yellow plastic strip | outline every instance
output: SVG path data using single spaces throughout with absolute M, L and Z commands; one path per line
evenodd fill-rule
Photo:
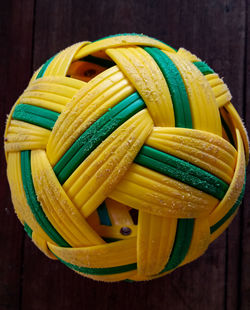
M 148 112 L 144 109 L 133 116 L 116 130 L 94 150 L 66 181 L 63 186 L 65 190 L 74 203 L 80 208 L 85 217 L 91 214 L 117 185 L 126 172 L 145 140 L 152 128 L 153 124 Z
M 26 197 L 23 186 L 21 170 L 21 159 L 20 152 L 11 152 L 8 156 L 7 174 L 9 183 L 10 184 L 11 194 L 12 200 L 14 205 L 15 211 L 18 217 L 22 223 L 27 223 L 35 233 L 39 234 L 42 238 L 49 242 L 54 243 L 46 233 L 42 230 L 40 226 L 37 222 L 32 213 L 30 208 L 27 203 Z
M 129 213 L 129 211 L 128 207 L 114 200 L 107 198 L 105 201 L 106 206 L 109 214 L 110 219 L 113 225 L 128 226 L 133 225 L 133 222 Z
M 117 225 L 109 226 L 101 225 L 95 226 L 95 230 L 100 236 L 104 238 L 105 241 L 107 241 L 110 239 L 118 240 L 123 239 L 129 239 L 137 236 L 137 225 L 132 225 L 134 224 L 130 225 L 126 225 L 126 228 L 129 228 L 131 231 L 131 233 L 127 236 L 121 234 L 121 229 L 125 226 L 121 225 Z
M 146 107 L 144 103 L 137 92 L 135 92 L 120 102 L 112 108 L 111 108 L 87 129 L 73 144 L 66 152 L 57 163 L 53 168 L 54 171 L 60 183 L 63 184 L 67 179 L 77 168 L 88 155 L 100 144 L 115 130 L 135 114 Z
M 83 87 L 86 83 L 78 80 L 70 79 L 72 78 L 54 77 L 49 77 L 45 78 L 36 80 L 32 83 L 30 85 L 28 89 L 31 92 L 35 91 L 44 92 L 55 94 L 71 99 L 76 93 L 77 91 Z M 74 83 L 71 82 L 73 81 Z
M 223 81 L 223 80 L 219 78 L 218 74 L 215 73 L 211 74 L 205 75 L 208 82 L 212 89 L 215 96 L 218 107 L 221 107 L 231 100 L 232 98 L 231 94 L 227 86 Z
M 241 192 L 244 183 L 245 169 L 245 159 L 244 148 L 242 140 L 240 133 L 238 129 L 236 129 L 237 142 L 237 146 L 238 152 L 237 161 L 234 176 L 232 180 L 228 190 L 226 194 L 219 204 L 213 211 L 210 215 L 209 218 L 209 226 L 213 226 L 214 225 L 230 210 L 237 200 L 237 199 Z
M 245 182 L 244 184 L 241 193 L 237 199 L 236 203 L 233 206 L 229 211 L 229 212 L 224 215 L 216 224 L 210 227 L 210 232 L 212 233 L 218 229 L 225 223 L 225 221 L 231 217 L 235 212 L 238 208 L 242 201 L 245 191 Z
M 160 50 L 156 48 L 145 47 L 144 50 L 151 55 L 159 67 L 163 74 L 169 88 L 170 93 L 174 110 L 175 118 L 175 126 L 178 127 L 192 128 L 192 121 L 188 98 L 186 91 L 185 86 L 178 70 L 174 64 L 165 53 Z
M 170 256 L 175 239 L 176 228 L 177 224 L 177 219 L 173 219 L 160 216 L 153 215 L 139 210 L 138 233 L 137 249 L 138 270 L 138 274 L 146 276 L 157 274 L 164 268 Z
M 219 136 L 203 131 L 193 129 L 179 128 L 170 128 L 154 127 L 152 132 L 146 141 L 145 144 L 172 155 L 189 162 L 207 171 L 229 183 L 231 182 L 234 172 L 236 162 L 237 152 L 232 145 Z
M 84 46 L 89 43 L 87 41 L 83 42 L 77 43 L 71 46 L 70 46 L 58 53 L 48 66 L 43 76 L 66 76 L 68 70 L 70 65 L 71 64 L 73 59 L 80 49 L 84 47 Z
M 26 222 L 35 222 L 35 221 L 31 213 L 27 214 L 26 209 L 27 204 L 26 200 L 22 186 L 21 170 L 20 165 L 20 153 L 18 152 L 14 152 L 9 154 L 8 159 L 7 171 L 7 175 L 10 187 L 12 201 L 18 218 L 23 225 Z
M 52 252 L 65 261 L 74 265 L 92 268 L 106 268 L 124 265 L 130 264 L 136 262 L 136 238 L 129 238 L 131 239 L 124 240 L 102 245 L 98 245 L 89 247 L 67 248 L 63 248 L 49 243 L 48 245 Z
M 102 239 L 97 234 L 88 224 L 78 210 L 67 196 L 56 177 L 48 160 L 44 150 L 31 151 L 31 161 L 33 180 L 37 195 L 45 213 L 52 224 L 59 233 L 73 246 L 94 245 L 104 243 Z
M 194 219 L 178 219 L 176 234 L 175 241 L 172 252 L 169 259 L 167 264 L 161 272 L 162 273 L 176 268 L 184 259 L 189 249 L 190 244 L 192 239 L 194 222 Z
M 207 80 L 212 88 L 222 84 L 223 83 L 222 79 L 219 78 L 218 74 L 214 73 L 210 74 L 209 73 L 206 77 Z
M 55 55 L 54 55 L 45 62 L 42 67 L 38 74 L 37 73 L 36 79 L 42 78 L 43 77 L 45 72 L 50 64 L 55 58 L 57 54 Z
M 201 191 L 154 171 L 136 164 L 133 164 L 122 180 L 109 195 L 109 197 L 120 202 L 136 209 L 145 211 L 152 214 L 174 218 L 194 218 L 207 216 L 218 203 L 217 199 Z
M 30 80 L 28 85 L 29 85 L 35 80 L 36 80 L 37 77 L 43 66 L 42 64 L 33 74 Z
M 31 82 L 20 98 L 20 103 L 29 104 L 48 109 L 56 112 L 61 113 L 65 106 L 71 99 L 86 83 L 76 80 L 70 78 L 62 77 L 48 77 L 35 80 Z
M 175 53 L 176 52 L 174 49 L 160 41 L 150 37 L 143 35 L 135 35 L 125 34 L 123 35 L 122 35 L 111 37 L 106 38 L 99 40 L 87 45 L 80 49 L 78 53 L 75 55 L 74 60 L 76 60 L 82 58 L 86 56 L 94 53 L 100 50 L 122 46 L 130 46 L 135 45 L 148 46 L 152 46 Z
M 134 92 L 134 88 L 130 85 L 128 81 L 116 66 L 107 70 L 92 80 L 84 87 L 78 93 L 68 105 L 60 116 L 52 131 L 47 148 L 47 152 L 50 161 L 54 166 L 65 152 L 86 129 L 96 120 L 110 108 Z
M 55 229 L 44 213 L 42 207 L 37 199 L 37 195 L 35 191 L 33 182 L 32 178 L 30 157 L 31 151 L 30 150 L 26 151 L 21 151 L 21 165 L 23 185 L 26 196 L 27 201 L 30 208 L 37 221 L 41 227 L 58 245 L 63 246 L 70 246 Z
M 57 260 L 57 259 L 49 249 L 46 240 L 42 238 L 39 234 L 33 231 L 32 234 L 32 240 L 39 249 L 48 257 L 52 259 Z
M 67 96 L 68 92 L 68 91 L 73 92 L 70 94 L 74 95 L 76 91 L 80 90 L 86 83 L 82 81 L 73 79 L 69 77 L 58 77 L 50 76 L 48 77 L 44 77 L 41 79 L 34 80 L 33 82 L 29 84 L 29 89 L 34 90 L 39 89 L 47 91 L 51 90 L 53 94 L 55 92 L 59 94 L 62 90 L 61 95 L 66 96 Z M 59 93 L 58 91 L 58 86 L 60 89 Z M 53 85 L 53 87 L 50 86 Z
M 122 273 L 109 275 L 101 276 L 86 274 L 79 272 L 75 270 L 74 271 L 82 276 L 98 281 L 111 282 L 115 282 L 130 279 L 131 279 L 137 275 L 137 271 L 135 270 Z
M 20 103 L 20 96 L 18 99 L 12 107 L 10 112 L 7 116 L 7 118 L 5 128 L 4 134 L 4 138 L 5 140 L 9 129 L 9 128 L 12 118 L 12 116 L 14 112 L 16 105 Z M 5 149 L 5 158 L 7 162 L 8 154 L 8 153 Z
M 48 100 L 41 98 L 42 95 L 36 94 L 34 97 L 33 95 L 21 97 L 22 102 L 36 106 L 43 107 L 41 108 L 49 109 L 56 112 L 61 113 L 63 110 L 66 103 L 66 101 L 58 103 L 56 101 Z
M 177 52 L 178 55 L 182 57 L 191 62 L 196 62 L 201 61 L 197 56 L 193 54 L 189 51 L 184 48 L 179 48 Z
M 56 254 L 53 255 L 51 250 L 52 257 L 53 259 L 57 258 L 58 259 L 67 266 L 73 270 L 77 272 L 80 272 L 80 274 L 104 276 L 105 280 L 105 276 L 123 274 L 128 271 L 132 271 L 136 270 L 138 264 L 134 263 L 124 265 L 105 268 L 101 267 L 102 268 L 97 268 L 82 266 L 78 266 L 70 263 L 57 256 Z M 42 251 L 47 250 L 48 253 L 45 253 L 50 257 L 49 249 L 46 246 L 46 244 L 43 239 L 42 239 L 34 233 L 34 235 L 31 228 L 25 223 L 24 224 L 25 231 L 26 231 L 30 238 L 36 237 L 34 240 L 39 244 L 37 245 Z M 44 247 L 46 247 L 47 248 L 45 250 Z
M 38 126 L 34 125 L 24 122 L 15 120 L 11 120 L 5 139 L 5 152 L 13 152 L 25 150 L 40 149 L 45 149 L 49 138 L 50 130 L 45 129 Z
M 135 225 L 129 213 L 130 208 L 114 200 L 107 198 L 105 201 L 106 208 L 108 215 L 109 219 L 111 222 L 111 226 L 102 225 L 97 211 L 94 211 L 87 219 L 88 222 L 95 230 L 101 237 L 103 237 L 106 242 L 111 241 L 116 241 L 120 239 L 126 239 L 137 236 L 137 225 Z M 132 231 L 127 235 L 122 234 L 120 230 L 124 227 L 128 228 Z
M 60 105 L 65 106 L 66 104 L 69 100 L 69 98 L 62 96 L 58 95 L 54 93 L 53 94 L 48 92 L 48 93 L 37 90 L 38 91 L 29 91 L 29 89 L 27 89 L 23 95 L 21 97 L 21 102 L 24 103 L 31 103 L 26 100 L 33 99 L 39 100 L 42 102 L 43 100 L 49 102 L 51 102 L 52 104 L 51 108 L 49 108 L 47 109 L 53 110 L 53 103 L 60 104 Z M 43 107 L 42 104 L 41 102 L 41 107 Z M 39 104 L 36 105 L 39 106 Z
M 226 111 L 230 114 L 232 121 L 234 125 L 239 131 L 243 141 L 245 151 L 246 161 L 248 164 L 249 156 L 249 139 L 247 133 L 247 132 L 240 117 L 238 113 L 234 107 L 230 102 L 224 106 Z
M 129 279 L 129 280 L 137 282 L 138 281 L 148 281 L 150 280 L 159 278 L 171 273 L 176 269 L 170 269 L 172 270 L 161 273 L 160 274 L 148 277 L 139 277 L 138 274 L 134 276 L 131 276 Z
M 200 219 L 195 219 L 194 229 L 193 232 L 192 239 L 189 250 L 185 258 L 181 264 L 178 267 L 186 264 L 196 259 L 202 255 L 205 252 L 209 245 L 210 241 L 210 229 L 209 224 L 207 219 L 202 218 Z
M 96 268 L 82 267 L 75 265 L 69 263 L 65 261 L 58 257 L 58 259 L 68 267 L 76 271 L 80 272 L 84 274 L 88 274 L 95 275 L 104 276 L 112 274 L 120 274 L 125 272 L 130 271 L 136 270 L 138 264 L 134 263 L 126 265 L 118 266 L 107 268 Z
M 204 75 L 198 70 L 196 66 L 189 61 L 182 57 L 176 54 L 165 52 L 175 64 L 179 70 L 185 84 L 189 99 L 192 117 L 193 124 L 193 128 L 202 130 L 206 131 L 222 136 L 221 122 L 218 108 L 215 97 L 209 84 Z
M 128 78 L 140 94 L 148 108 L 148 110 L 156 126 L 175 126 L 174 110 L 173 107 L 170 93 L 166 82 L 164 76 L 152 57 L 143 49 L 139 47 L 130 47 L 128 48 L 124 48 L 108 49 L 106 52 L 117 64 Z
M 210 239 L 210 243 L 211 243 L 221 235 L 229 226 L 237 214 L 239 208 L 238 207 L 235 211 L 219 228 L 212 233 Z

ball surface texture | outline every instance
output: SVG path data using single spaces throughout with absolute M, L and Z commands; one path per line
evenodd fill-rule
M 7 164 L 7 174 L 15 211 L 25 230 L 37 247 L 51 259 L 57 259 L 81 275 L 100 281 L 119 281 L 123 280 L 140 281 L 153 279 L 171 272 L 175 269 L 200 257 L 207 249 L 210 243 L 226 229 L 235 216 L 244 194 L 246 167 L 249 155 L 248 137 L 240 117 L 231 103 L 231 94 L 221 78 L 204 62 L 184 48 L 176 50 L 159 40 L 140 34 L 122 34 L 110 36 L 93 42 L 79 42 L 54 55 L 34 73 L 27 87 L 13 107 L 7 120 L 4 140 Z

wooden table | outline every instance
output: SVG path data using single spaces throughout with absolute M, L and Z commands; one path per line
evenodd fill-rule
M 0 59 L 1 137 L 3 133 L 6 116 L 14 102 L 26 86 L 33 71 L 59 50 L 78 41 L 93 40 L 109 34 L 131 32 L 144 33 L 162 40 L 175 47 L 184 46 L 205 61 L 224 78 L 233 95 L 233 103 L 245 121 L 250 131 L 250 37 L 250 19 L 247 0 L 215 0 L 205 1 L 157 0 L 85 1 L 55 0 L 7 0 L 0 3 Z M 6 178 L 6 168 L 4 156 L 1 149 L 0 230 L 0 309 L 46 310 L 83 309 L 175 309 L 179 310 L 186 309 L 218 310 L 225 309 L 250 310 L 250 239 L 250 190 L 248 185 L 244 202 L 229 229 L 211 245 L 203 257 L 163 278 L 149 282 L 132 284 L 123 282 L 114 284 L 99 283 L 79 276 L 58 262 L 49 260 L 37 249 L 26 235 L 13 210 L 9 189 Z

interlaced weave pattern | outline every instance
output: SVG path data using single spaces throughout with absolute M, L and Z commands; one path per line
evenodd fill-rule
M 246 163 L 248 159 L 248 138 L 240 117 L 231 103 L 231 95 L 226 85 L 208 65 L 182 47 L 177 51 L 164 43 L 144 35 L 132 34 L 124 34 L 107 37 L 93 42 L 81 42 L 67 48 L 51 58 L 35 72 L 28 86 L 13 107 L 7 121 L 5 136 L 5 147 L 7 163 L 7 173 L 16 214 L 37 247 L 50 258 L 59 260 L 80 274 L 100 281 L 116 281 L 128 279 L 136 281 L 147 280 L 162 276 L 202 255 L 210 243 L 226 229 L 236 214 L 244 193 Z

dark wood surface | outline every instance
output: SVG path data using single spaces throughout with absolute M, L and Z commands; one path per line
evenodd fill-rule
M 93 40 L 110 34 L 130 32 L 144 33 L 162 40 L 177 48 L 183 46 L 199 56 L 224 78 L 233 95 L 233 103 L 245 121 L 247 127 L 250 132 L 250 19 L 247 0 L 188 0 L 160 0 L 85 1 L 55 0 L 0 0 L 0 60 L 1 136 L 3 136 L 5 119 L 15 101 L 26 86 L 33 71 L 46 60 L 61 49 L 78 41 Z M 15 309 L 29 310 L 100 309 L 159 309 L 246 310 L 250 308 L 250 189 L 247 183 L 245 199 L 237 216 L 227 231 L 214 242 L 200 259 L 163 278 L 149 282 L 132 284 L 126 283 L 107 284 L 86 279 L 79 276 L 60 263 L 50 260 L 43 255 L 24 234 L 22 226 L 18 221 L 12 207 L 9 189 L 6 178 L 6 166 L 1 142 L 0 231 L 0 310 Z M 248 168 L 248 180 L 250 175 Z

